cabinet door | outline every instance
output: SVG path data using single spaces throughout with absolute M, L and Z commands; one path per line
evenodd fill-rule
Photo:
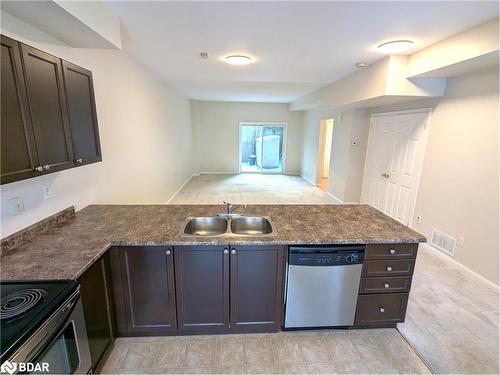
M 175 273 L 179 331 L 183 333 L 215 333 L 228 332 L 229 326 L 229 249 L 217 246 L 192 246 L 175 247 Z
M 63 61 L 63 69 L 66 97 L 73 149 L 76 166 L 101 161 L 101 153 L 96 110 L 92 77 L 92 73 L 87 70 L 70 63 Z
M 33 130 L 29 113 L 24 76 L 22 67 L 19 42 L 1 35 L 1 80 L 0 84 L 1 90 L 1 184 L 37 176 L 41 173 L 34 170 L 38 165 L 38 158 L 35 147 Z
M 109 269 L 107 263 L 106 255 L 96 262 L 79 278 L 80 288 L 88 338 L 89 346 L 92 362 L 92 368 L 95 372 L 100 363 L 101 359 L 109 346 L 113 340 L 113 318 L 114 314 L 112 306 L 112 301 L 111 290 L 109 280 Z
M 40 165 L 44 166 L 46 172 L 53 172 L 69 168 L 74 166 L 70 132 L 67 119 L 67 111 L 63 85 L 62 64 L 60 59 L 21 43 L 22 54 L 24 66 L 28 100 Z
M 176 321 L 173 258 L 170 247 L 158 246 L 135 246 L 131 247 L 117 247 L 119 255 L 121 274 L 122 303 L 120 307 L 117 306 L 117 314 L 122 314 L 125 322 L 125 334 L 162 334 L 176 331 Z
M 284 269 L 284 251 L 283 247 L 263 246 L 238 246 L 231 249 L 231 330 L 235 332 L 268 332 L 279 331 L 282 324 L 283 307 Z

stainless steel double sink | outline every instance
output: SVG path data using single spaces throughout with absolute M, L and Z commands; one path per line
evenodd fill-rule
M 198 237 L 210 237 L 233 236 L 272 236 L 276 234 L 270 217 L 250 216 L 233 216 L 229 217 L 219 216 L 204 216 L 202 217 L 188 217 L 183 226 L 181 232 L 181 236 Z

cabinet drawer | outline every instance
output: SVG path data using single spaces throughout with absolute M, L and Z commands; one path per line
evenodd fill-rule
M 378 277 L 374 278 L 362 278 L 361 280 L 359 294 L 384 293 L 392 293 L 396 292 L 400 293 L 405 292 L 409 292 L 411 284 L 411 277 Z
M 414 260 L 401 260 L 395 259 L 393 260 L 368 260 L 363 263 L 362 276 L 366 277 L 381 276 L 411 276 L 413 273 L 415 262 Z
M 408 293 L 402 293 L 400 294 L 381 294 L 359 295 L 358 300 L 355 325 L 359 326 L 364 325 L 393 324 L 404 321 L 408 297 Z
M 412 259 L 416 258 L 418 244 L 371 244 L 367 246 L 365 253 L 365 259 L 399 259 L 401 258 Z

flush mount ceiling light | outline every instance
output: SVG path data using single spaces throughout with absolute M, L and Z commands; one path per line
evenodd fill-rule
M 242 55 L 230 55 L 225 57 L 225 61 L 230 64 L 233 65 L 246 65 L 251 63 L 252 62 L 252 58 L 248 56 Z
M 408 40 L 396 40 L 394 41 L 390 41 L 379 45 L 378 48 L 381 51 L 388 54 L 395 54 L 400 53 L 409 49 L 413 47 L 414 43 L 412 41 Z

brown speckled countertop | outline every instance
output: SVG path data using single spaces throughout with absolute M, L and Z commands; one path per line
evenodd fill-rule
M 2 255 L 1 260 L 1 280 L 54 279 L 76 279 L 112 245 L 159 245 L 218 244 L 230 245 L 243 244 L 335 244 L 358 243 L 406 243 L 425 242 L 425 237 L 392 219 L 367 205 L 250 205 L 240 213 L 247 215 L 271 216 L 276 232 L 276 237 L 181 237 L 179 233 L 187 216 L 209 216 L 225 210 L 223 206 L 215 205 L 91 205 L 80 211 L 73 217 Z

